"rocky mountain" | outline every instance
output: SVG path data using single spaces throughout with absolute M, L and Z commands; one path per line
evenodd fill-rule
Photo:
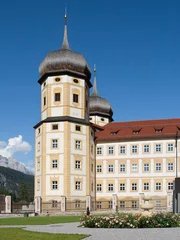
M 13 201 L 18 201 L 23 200 L 29 202 L 33 201 L 34 195 L 34 176 L 22 173 L 23 172 L 18 171 L 5 167 L 0 167 L 0 194 L 11 195 Z
M 26 167 L 23 163 L 19 162 L 12 158 L 7 158 L 0 155 L 0 166 L 12 169 L 23 173 L 26 174 L 30 175 L 34 175 L 34 173 L 33 169 Z

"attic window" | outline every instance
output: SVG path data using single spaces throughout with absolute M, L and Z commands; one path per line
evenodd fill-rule
M 78 83 L 79 82 L 78 79 L 73 79 L 74 83 Z
M 141 130 L 141 128 L 134 128 L 133 130 L 133 134 L 139 134 L 139 133 Z
M 104 118 L 101 118 L 101 121 L 104 121 Z
M 157 133 L 161 133 L 163 129 L 155 129 L 156 134 Z
M 111 132 L 111 135 L 115 135 L 120 131 L 115 131 L 117 132 Z
M 60 81 L 60 78 L 55 78 L 55 81 L 58 82 Z

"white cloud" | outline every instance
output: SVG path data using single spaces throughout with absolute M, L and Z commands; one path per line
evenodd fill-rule
M 0 148 L 5 147 L 7 145 L 6 142 L 2 141 L 0 141 Z
M 5 143 L 0 141 L 0 155 L 4 156 L 5 157 L 11 157 L 15 154 L 14 153 L 18 152 L 22 152 L 26 154 L 30 151 L 31 151 L 32 147 L 31 146 L 28 142 L 23 141 L 22 136 L 20 135 L 17 137 L 11 138 L 8 140 L 8 144 Z

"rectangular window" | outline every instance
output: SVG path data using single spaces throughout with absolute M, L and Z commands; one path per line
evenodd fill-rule
M 108 153 L 110 154 L 114 154 L 114 146 L 113 148 L 112 146 L 108 148 Z
M 173 171 L 174 167 L 174 164 L 172 163 L 168 163 L 168 169 L 169 171 Z
M 125 191 L 125 183 L 120 183 L 120 191 Z
M 161 183 L 156 183 L 156 190 L 161 190 Z
M 77 94 L 73 94 L 73 102 L 78 103 L 78 95 Z
M 40 128 L 38 128 L 38 134 L 40 134 Z
M 98 192 L 102 191 L 102 184 L 97 184 L 96 188 Z
M 156 207 L 161 207 L 161 200 L 156 200 Z
M 52 168 L 57 168 L 58 166 L 58 160 L 52 160 Z
M 93 172 L 93 168 L 94 168 L 92 163 L 91 166 L 91 172 Z
M 120 146 L 120 154 L 125 154 L 126 150 L 125 146 Z
M 81 182 L 80 181 L 76 181 L 75 184 L 75 189 L 77 190 L 81 190 Z
M 96 205 L 97 203 L 96 207 L 97 205 L 97 209 L 101 209 L 102 207 L 102 202 L 101 201 L 97 201 Z
M 137 183 L 132 183 L 132 191 L 137 191 Z
M 149 145 L 144 145 L 144 151 L 145 153 L 149 153 L 150 148 Z
M 93 145 L 91 145 L 91 154 L 93 154 Z
M 109 201 L 108 204 L 108 208 L 111 209 L 112 209 L 113 206 L 112 201 Z
M 53 124 L 52 126 L 52 130 L 58 130 L 58 124 Z
M 52 201 L 52 208 L 57 208 L 57 201 L 53 200 Z
M 137 201 L 132 201 L 132 208 L 137 208 Z
M 80 202 L 81 201 L 77 200 L 75 202 L 75 208 L 80 208 Z
M 37 171 L 41 170 L 40 169 L 40 160 L 38 158 L 37 163 Z
M 161 171 L 161 163 L 156 163 L 156 171 Z
M 54 98 L 55 102 L 59 102 L 60 100 L 60 93 L 55 93 L 55 94 Z
M 77 125 L 75 127 L 76 132 L 77 131 L 81 131 L 81 126 Z
M 102 172 L 102 165 L 97 165 L 97 172 Z
M 149 190 L 149 183 L 144 183 L 144 190 L 147 191 Z
M 52 148 L 58 148 L 58 140 L 57 139 L 53 139 L 52 142 Z
M 168 144 L 168 152 L 173 152 L 174 148 L 173 144 Z
M 132 153 L 137 153 L 137 145 L 133 145 L 132 148 Z
M 149 164 L 144 164 L 144 171 L 149 171 Z
M 77 149 L 81 149 L 81 142 L 82 141 L 76 140 L 75 145 L 76 150 Z
M 125 201 L 120 201 L 120 208 L 125 208 Z
M 97 147 L 97 153 L 98 155 L 102 154 L 102 147 Z
M 137 171 L 137 164 L 132 164 L 132 171 L 135 172 Z
M 161 144 L 156 144 L 156 152 L 161 152 Z
M 114 166 L 113 165 L 109 165 L 108 167 L 108 171 L 111 172 L 115 171 L 114 170 Z
M 125 164 L 120 164 L 120 172 L 125 172 L 126 171 Z
M 37 147 L 37 151 L 40 151 L 40 142 L 38 142 Z
M 169 182 L 168 185 L 168 190 L 173 190 L 173 182 Z
M 44 97 L 44 107 L 46 104 L 46 97 Z
M 113 184 L 108 184 L 108 191 L 113 191 Z
M 81 161 L 77 160 L 75 162 L 75 167 L 76 169 L 80 169 L 81 167 Z
M 52 188 L 53 190 L 57 190 L 58 188 L 58 182 L 56 181 L 52 181 Z

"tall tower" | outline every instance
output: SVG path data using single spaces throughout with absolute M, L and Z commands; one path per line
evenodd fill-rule
M 64 37 L 62 45 L 60 50 L 53 51 L 47 54 L 46 58 L 42 62 L 39 68 L 40 78 L 38 82 L 41 86 L 41 120 L 35 127 L 35 197 L 41 197 L 43 202 L 52 201 L 60 201 L 61 196 L 65 196 L 68 201 L 84 201 L 88 195 L 95 199 L 95 155 L 94 132 L 89 123 L 89 88 L 92 86 L 90 82 L 91 72 L 89 67 L 85 59 L 82 55 L 71 50 L 68 42 L 67 25 L 67 15 L 65 15 Z
M 110 122 L 114 121 L 113 120 L 112 115 L 113 117 L 113 111 L 109 102 L 104 98 L 100 97 L 97 90 L 96 73 L 96 66 L 94 66 L 94 81 L 93 90 L 91 95 L 89 99 L 89 113 L 90 119 L 89 117 L 90 122 L 94 123 L 98 125 L 103 126 Z

